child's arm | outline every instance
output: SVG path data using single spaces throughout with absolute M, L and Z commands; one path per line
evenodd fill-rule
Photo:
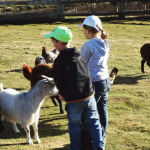
M 82 56 L 86 61 L 88 63 L 90 58 L 92 54 L 90 51 L 90 47 L 84 44 L 81 48 L 80 52 Z
M 62 101 L 64 101 L 64 97 L 62 97 L 59 93 L 59 99 Z
M 59 90 L 59 94 L 63 97 L 64 97 L 65 89 L 65 74 L 64 76 L 65 69 L 64 65 L 61 61 L 61 63 L 59 63 L 59 60 L 56 60 L 54 63 L 54 67 L 55 73 L 54 71 L 55 78 L 55 82 L 56 86 Z

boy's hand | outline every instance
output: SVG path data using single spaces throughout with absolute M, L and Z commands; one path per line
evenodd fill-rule
M 59 99 L 62 101 L 64 101 L 64 98 L 60 95 L 59 94 Z

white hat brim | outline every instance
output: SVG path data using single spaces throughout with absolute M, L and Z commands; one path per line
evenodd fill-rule
M 83 23 L 82 23 L 78 25 L 76 26 L 79 27 L 83 26 Z

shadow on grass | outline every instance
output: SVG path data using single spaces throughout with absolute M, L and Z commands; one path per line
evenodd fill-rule
M 147 78 L 147 76 L 145 75 L 140 75 L 135 77 L 134 78 L 132 74 L 132 76 L 126 76 L 128 77 L 118 76 L 120 75 L 116 76 L 115 81 L 114 79 L 114 84 L 129 84 L 127 85 L 133 84 L 137 84 L 138 82 L 138 80 L 142 80 L 146 78 Z M 136 75 L 137 75 L 137 74 L 136 73 Z M 144 78 L 144 77 L 145 77 L 145 78 Z
M 16 146 L 19 145 L 29 145 L 25 143 L 18 143 L 20 144 L 0 144 L 0 146 L 13 146 L 11 145 L 15 146 L 16 145 Z M 69 146 L 69 144 L 65 144 L 67 145 L 64 145 L 64 147 L 59 148 L 55 148 L 52 150 L 68 150 Z M 34 144 L 36 144 L 35 142 Z M 38 143 L 37 142 L 37 144 L 38 144 Z
M 67 145 L 64 145 L 64 147 L 59 148 L 55 148 L 52 150 L 68 150 L 69 148 L 69 144 L 65 144 Z
M 14 20 L 10 19 L 6 19 L 1 22 L 0 23 L 1 24 L 7 26 L 11 24 L 16 25 L 20 25 L 22 26 L 26 24 L 41 24 L 45 23 L 52 24 L 56 24 L 54 25 L 58 24 L 58 25 L 65 22 L 72 24 L 74 22 L 81 22 L 83 21 L 85 17 L 83 18 L 80 17 L 76 18 L 70 17 L 72 18 L 50 18 L 52 19 L 46 18 L 30 19 L 12 19 Z M 106 21 L 113 24 L 123 24 L 124 20 L 125 22 L 125 24 L 133 24 L 131 23 L 127 23 L 127 21 L 148 21 L 150 20 L 150 16 L 132 16 L 134 17 L 129 17 L 122 19 L 121 19 L 118 17 L 102 17 L 101 19 L 102 21 Z M 132 23 L 135 25 L 147 25 L 146 23 L 136 24 Z M 34 26 L 36 25 L 31 25 Z
M 13 70 L 5 71 L 6 73 L 11 72 L 18 72 L 19 73 L 23 71 L 22 69 L 15 69 Z
M 42 118 L 42 115 L 40 119 L 39 117 L 38 132 L 40 137 L 58 136 L 61 136 L 63 134 L 68 133 L 68 128 L 66 124 L 63 123 L 63 119 L 67 119 L 66 115 L 60 116 L 51 116 L 51 114 L 49 114 L 47 115 L 52 117 L 49 119 L 46 114 L 46 117 L 44 118 Z M 0 139 L 17 139 L 22 138 L 26 139 L 26 134 L 24 130 L 19 123 L 18 125 L 17 123 L 17 126 L 20 131 L 20 133 L 18 134 L 15 133 L 12 127 L 11 123 L 5 120 L 4 119 L 3 124 L 5 128 L 5 132 L 1 134 L 0 135 Z M 30 126 L 30 134 L 32 138 L 34 134 L 34 132 L 32 126 Z M 66 126 L 67 128 L 66 130 L 65 130 L 61 128 Z M 57 121 L 59 122 L 56 122 Z
M 144 17 L 140 16 L 142 17 L 130 17 L 120 20 L 122 19 L 116 19 L 118 18 L 114 19 L 116 18 L 113 19 L 113 18 L 108 21 L 109 20 L 104 19 L 104 21 L 107 21 L 111 24 L 120 24 L 135 25 L 150 25 L 149 21 L 150 23 L 149 19 L 150 21 L 150 16 L 142 16 Z M 138 21 L 143 22 L 142 23 L 132 22 L 130 21 Z M 146 21 L 144 22 L 141 21 Z
M 60 116 L 56 116 L 56 115 L 56 113 L 54 117 L 54 114 L 49 114 L 45 115 L 45 118 L 44 116 L 39 119 L 39 133 L 40 137 L 56 136 L 60 136 L 64 134 L 68 133 L 68 126 L 66 123 L 63 123 L 67 120 L 67 116 L 65 115 L 61 115 L 59 112 L 58 115 Z M 50 118 L 46 117 L 49 116 L 50 116 Z M 67 128 L 67 129 L 63 129 L 66 128 Z
M 18 144 L 0 144 L 0 145 L 1 146 L 8 146 L 15 145 L 13 146 L 18 145 Z M 25 143 L 19 143 L 20 146 L 21 145 L 28 145 Z
M 67 119 L 67 116 L 59 116 L 55 117 L 51 118 L 53 119 L 42 118 L 38 119 L 40 120 L 38 121 L 46 119 L 45 121 L 42 121 L 42 123 L 51 122 L 55 120 L 66 119 Z M 50 115 L 49 113 L 48 115 Z

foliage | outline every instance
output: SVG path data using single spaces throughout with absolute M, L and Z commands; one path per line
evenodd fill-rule
M 109 122 L 106 140 L 107 138 L 106 150 L 132 150 L 134 149 L 145 150 L 150 148 L 150 127 L 149 123 L 150 115 L 149 116 L 150 108 L 150 69 L 145 63 L 145 68 L 146 74 L 142 74 L 140 68 L 141 61 L 142 59 L 140 55 L 140 47 L 149 41 L 150 33 L 148 32 L 150 29 L 150 20 L 112 20 L 114 21 L 103 22 L 103 29 L 109 33 L 108 41 L 111 48 L 110 50 L 108 64 L 109 72 L 116 66 L 119 70 L 118 75 L 115 80 L 114 84 L 109 92 L 108 106 Z M 17 25 L 6 25 L 0 26 L 0 45 L 1 43 L 0 52 L 0 79 L 3 83 L 5 88 L 13 88 L 21 91 L 30 90 L 30 83 L 23 77 L 22 68 L 22 64 L 25 63 L 31 67 L 34 67 L 35 58 L 41 54 L 43 45 L 46 46 L 48 51 L 55 49 L 49 38 L 44 38 L 43 35 L 52 31 L 56 26 L 68 26 L 72 31 L 74 36 L 72 41 L 71 46 L 80 49 L 83 43 L 87 41 L 83 34 L 82 27 L 79 28 L 75 26 L 82 22 L 72 22 L 68 23 L 58 22 L 51 24 L 39 24 Z M 69 139 L 66 114 L 59 114 L 59 107 L 54 106 L 49 98 L 46 98 L 43 104 L 40 112 L 39 127 L 39 135 L 42 143 L 40 144 L 28 145 L 24 144 L 26 139 L 26 134 L 19 124 L 18 125 L 21 132 L 20 134 L 14 134 L 11 124 L 4 120 L 4 125 L 6 128 L 6 132 L 0 135 L 0 150 L 9 149 L 13 150 L 17 149 L 22 150 L 37 149 L 64 150 L 68 150 L 69 144 Z M 33 130 L 30 126 L 32 139 L 33 137 Z M 62 106 L 66 106 L 64 102 Z

